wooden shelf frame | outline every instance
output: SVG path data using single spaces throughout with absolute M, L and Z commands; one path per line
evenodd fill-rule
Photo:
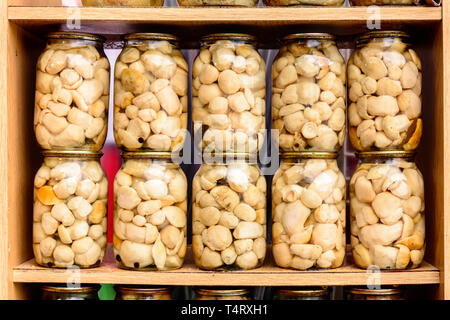
M 73 13 L 62 7 L 28 7 L 20 6 L 25 0 L 0 1 L 0 61 L 7 62 L 0 64 L 0 156 L 0 299 L 18 299 L 27 297 L 27 282 L 66 282 L 64 270 L 39 268 L 31 261 L 31 214 L 30 193 L 32 189 L 32 178 L 40 163 L 32 129 L 32 123 L 34 83 L 29 82 L 34 76 L 35 61 L 42 47 L 42 35 L 49 30 L 58 30 Z M 426 181 L 427 221 L 427 243 L 426 262 L 420 269 L 404 271 L 382 271 L 381 278 L 382 284 L 438 284 L 432 288 L 432 297 L 438 299 L 450 299 L 450 138 L 450 7 L 450 3 L 446 0 L 441 8 L 417 7 L 383 7 L 380 11 L 382 26 L 400 26 L 418 33 L 422 41 L 420 50 L 425 55 L 424 66 L 429 72 L 424 77 L 425 88 L 424 97 L 424 125 L 423 150 L 419 152 L 418 162 Z M 328 30 L 333 26 L 333 32 L 346 36 L 365 30 L 367 18 L 372 18 L 365 8 L 177 8 L 119 9 L 115 8 L 80 8 L 80 15 L 84 31 L 97 31 L 106 35 L 116 35 L 153 26 L 172 27 L 178 32 L 202 31 L 217 27 L 230 28 L 236 26 L 248 28 L 269 36 L 269 44 L 282 31 L 296 30 L 301 26 L 303 31 L 308 26 L 315 30 Z M 227 273 L 199 271 L 188 258 L 186 265 L 178 271 L 160 272 L 135 272 L 118 269 L 110 256 L 100 268 L 81 270 L 81 280 L 85 282 L 195 285 L 227 284 L 244 285 L 356 285 L 366 283 L 368 275 L 365 271 L 350 265 L 334 270 L 300 272 L 276 268 L 270 260 L 262 268 L 252 271 Z
M 114 259 L 111 246 L 108 250 L 104 261 L 100 267 L 89 269 L 81 269 L 77 271 L 61 269 L 51 269 L 38 266 L 32 259 L 14 268 L 13 275 L 13 282 L 38 283 L 42 282 L 65 283 L 76 276 L 83 283 L 139 284 L 154 285 L 168 285 L 207 286 L 213 284 L 219 286 L 288 286 L 293 284 L 300 285 L 316 286 L 325 285 L 329 286 L 358 285 L 365 285 L 379 279 L 381 285 L 412 284 L 438 284 L 440 280 L 439 270 L 425 261 L 420 268 L 412 270 L 392 271 L 383 271 L 379 273 L 368 272 L 353 265 L 347 264 L 340 268 L 329 270 L 311 270 L 303 272 L 279 268 L 274 263 L 269 248 L 265 263 L 262 267 L 253 270 L 224 272 L 204 271 L 197 268 L 193 260 L 192 251 L 189 245 L 184 265 L 181 269 L 170 271 L 134 271 L 119 269 Z

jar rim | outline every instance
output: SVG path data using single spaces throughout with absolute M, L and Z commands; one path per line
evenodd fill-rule
M 214 34 L 209 34 L 202 37 L 200 39 L 201 42 L 206 42 L 220 40 L 234 40 L 238 41 L 240 40 L 252 42 L 256 42 L 257 40 L 258 39 L 254 36 L 250 34 L 244 33 L 212 33 Z
M 223 160 L 231 159 L 236 160 L 240 160 L 255 161 L 255 165 L 256 164 L 258 156 L 256 153 L 243 153 L 223 152 L 219 152 L 217 153 L 212 153 L 204 154 L 204 152 L 201 156 L 204 163 L 211 163 L 208 161 Z
M 283 294 L 288 294 L 300 296 L 310 296 L 325 295 L 329 294 L 329 289 L 326 285 L 322 287 L 296 287 L 298 288 L 293 287 L 292 289 L 287 287 L 278 289 L 276 293 Z
M 123 151 L 122 154 L 122 158 L 127 159 L 168 159 L 170 160 L 175 153 L 168 152 L 164 152 L 144 151 Z
M 50 285 L 45 285 L 41 286 L 41 290 L 44 291 L 48 292 L 67 293 L 88 293 L 97 291 L 100 289 L 100 285 L 95 284 L 91 284 L 87 285 L 83 284 L 78 287 L 62 286 L 56 284 L 52 285 L 48 284 Z
M 204 288 L 199 288 L 195 289 L 195 292 L 200 295 L 221 296 L 227 296 L 244 295 L 248 294 L 251 292 L 247 289 L 226 289 L 210 288 L 212 289 Z
M 150 286 L 130 285 L 117 285 L 113 287 L 118 291 L 120 292 L 135 293 L 152 293 L 165 292 L 167 293 L 171 291 L 171 288 L 167 287 L 154 287 Z
M 71 158 L 100 158 L 104 155 L 103 154 L 102 152 L 89 151 L 75 150 L 43 150 L 41 154 L 45 157 L 50 157 Z
M 285 36 L 281 38 L 281 41 L 284 42 L 292 40 L 305 39 L 310 39 L 331 40 L 336 40 L 336 36 L 330 33 L 293 33 Z
M 147 33 L 132 33 L 125 35 L 121 38 L 126 41 L 131 40 L 161 40 L 174 41 L 178 42 L 180 39 L 176 36 L 172 34 L 166 33 L 160 33 L 151 32 Z
M 62 32 L 52 32 L 47 34 L 47 38 L 50 39 L 63 39 L 84 40 L 88 40 L 100 42 L 104 42 L 107 40 L 104 36 L 96 34 L 85 33 L 77 32 L 64 32 L 60 31 Z
M 361 159 L 374 158 L 412 158 L 416 155 L 416 151 L 393 150 L 385 150 L 383 151 L 370 151 L 356 152 L 356 156 Z
M 280 153 L 279 157 L 282 159 L 335 159 L 339 156 L 339 152 L 310 151 L 301 151 L 299 152 L 284 152 Z
M 348 288 L 350 289 L 346 289 L 346 292 L 354 294 L 365 295 L 393 295 L 400 294 L 402 293 L 402 289 L 398 288 L 391 288 L 377 289 L 357 288 Z
M 409 39 L 411 35 L 404 31 L 398 30 L 378 30 L 376 31 L 372 31 L 366 32 L 356 35 L 355 40 L 358 43 L 362 41 L 367 40 L 373 38 L 384 38 L 395 37 Z

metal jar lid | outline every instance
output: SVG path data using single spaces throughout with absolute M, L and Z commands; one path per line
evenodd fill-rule
M 210 288 L 212 289 L 206 288 L 197 288 L 199 289 L 195 289 L 195 291 L 198 295 L 215 296 L 240 296 L 249 294 L 250 291 L 247 289 L 242 289 L 244 288 L 239 289 L 221 288 Z
M 48 34 L 47 33 L 47 38 L 50 39 L 63 39 L 80 40 L 84 40 L 101 42 L 105 42 L 106 38 L 100 35 L 94 34 L 85 33 L 77 32 L 52 32 Z
M 56 150 L 45 150 L 41 152 L 44 157 L 68 158 L 90 159 L 97 159 L 102 158 L 103 154 L 102 152 L 84 151 L 81 150 L 77 151 L 68 151 L 64 150 L 60 151 Z
M 302 151 L 300 152 L 284 152 L 279 155 L 281 159 L 335 159 L 340 155 L 336 152 L 324 152 L 306 151 Z
M 370 151 L 358 152 L 357 151 L 356 156 L 361 159 L 374 158 L 387 158 L 385 159 L 394 158 L 400 158 L 409 159 L 414 158 L 414 157 L 416 153 L 415 151 L 393 150 L 386 150 L 384 151 Z
M 211 42 L 219 40 L 243 41 L 247 42 L 256 43 L 257 40 L 255 36 L 249 34 L 241 33 L 213 33 L 215 34 L 210 34 L 202 37 L 200 40 L 202 42 Z
M 328 33 L 292 33 L 294 34 L 289 34 L 283 37 L 281 40 L 283 42 L 295 40 L 307 39 L 320 40 L 330 40 L 334 41 L 336 40 L 336 36 L 332 34 Z
M 79 286 L 69 286 L 60 284 L 60 285 L 56 284 L 52 285 L 42 285 L 41 290 L 46 292 L 67 293 L 92 293 L 96 292 L 100 289 L 100 285 L 92 284 L 87 284 L 89 285 L 84 284 Z
M 176 36 L 171 34 L 165 33 L 133 33 L 123 36 L 123 40 L 127 41 L 132 40 L 162 40 L 173 41 L 178 42 L 180 39 Z
M 403 31 L 397 30 L 379 30 L 377 31 L 371 31 L 360 34 L 355 37 L 355 41 L 358 42 L 365 41 L 369 40 L 373 38 L 398 38 L 409 39 L 410 37 L 411 36 L 407 33 Z
M 375 289 L 359 288 L 349 288 L 345 290 L 347 292 L 352 294 L 363 295 L 377 295 L 381 296 L 390 295 L 398 295 L 403 293 L 403 289 L 394 287 L 390 287 L 388 288 Z
M 329 294 L 329 288 L 326 286 L 322 287 L 294 287 L 291 288 L 289 287 L 277 289 L 277 294 L 292 295 L 304 297 L 320 296 L 324 296 Z
M 166 287 L 147 286 L 141 285 L 117 285 L 113 287 L 115 288 L 115 290 L 122 293 L 135 294 L 147 294 L 166 293 L 170 293 L 171 289 L 172 288 Z
M 133 152 L 125 151 L 127 152 L 122 152 L 122 157 L 125 159 L 164 159 L 171 160 L 174 155 L 176 155 L 176 154 L 169 152 L 161 152 L 141 151 Z

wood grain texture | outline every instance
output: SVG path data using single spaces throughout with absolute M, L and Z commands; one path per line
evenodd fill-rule
M 443 63 L 443 93 L 442 97 L 443 119 L 443 124 L 444 128 L 443 135 L 443 145 L 444 151 L 443 155 L 444 159 L 444 169 L 443 173 L 444 179 L 444 185 L 443 189 L 444 195 L 442 204 L 444 213 L 443 214 L 444 235 L 441 244 L 443 248 L 444 271 L 443 276 L 443 285 L 440 290 L 441 294 L 440 297 L 450 301 L 450 249 L 449 245 L 450 237 L 449 233 L 450 231 L 450 112 L 449 108 L 450 104 L 450 29 L 450 5 L 449 1 L 443 1 L 443 18 L 442 27 L 443 31 L 442 48 L 443 55 L 442 59 Z
M 103 265 L 97 268 L 81 270 L 79 274 L 81 282 L 88 283 L 135 284 L 160 285 L 247 286 L 279 286 L 326 285 L 330 286 L 367 285 L 371 279 L 375 279 L 378 275 L 345 263 L 343 267 L 331 270 L 312 270 L 303 272 L 279 268 L 275 266 L 271 255 L 269 253 L 264 265 L 260 268 L 246 271 L 217 272 L 211 271 L 203 271 L 197 268 L 193 262 L 192 251 L 189 246 L 185 264 L 181 269 L 170 271 L 132 271 L 119 269 L 114 260 L 111 247 L 109 247 Z M 43 268 L 36 265 L 33 259 L 14 268 L 14 282 L 49 282 L 64 283 L 77 277 L 73 270 Z M 424 261 L 422 267 L 414 270 L 392 271 L 382 271 L 379 275 L 381 284 L 434 284 L 440 281 L 439 270 Z
M 373 13 L 364 7 L 354 7 L 350 8 L 338 7 L 323 8 L 297 7 L 282 7 L 232 8 L 202 7 L 198 8 L 176 7 L 154 8 L 79 8 L 82 21 L 101 21 L 148 22 L 168 22 L 172 24 L 186 24 L 237 23 L 245 25 L 264 24 L 289 24 L 303 22 L 315 24 L 328 23 L 340 24 L 365 23 L 374 18 Z M 381 7 L 379 17 L 385 22 L 401 22 L 409 24 L 420 21 L 440 21 L 442 17 L 441 8 L 427 7 Z M 63 7 L 9 7 L 8 18 L 14 21 L 20 20 L 54 22 L 63 22 L 74 13 Z
M 7 156 L 8 152 L 7 135 L 7 118 L 8 112 L 7 108 L 8 102 L 6 93 L 7 91 L 7 64 L 3 62 L 0 66 L 0 153 L 0 299 L 6 299 L 8 296 L 8 218 L 8 175 Z M 0 1 L 0 61 L 7 61 L 8 20 L 6 19 L 7 13 L 7 1 Z

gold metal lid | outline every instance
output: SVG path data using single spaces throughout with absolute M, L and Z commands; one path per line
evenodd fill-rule
M 145 286 L 141 285 L 117 285 L 113 287 L 115 288 L 115 290 L 120 292 L 123 293 L 131 293 L 144 294 L 165 293 L 169 293 L 172 289 L 168 287 Z
M 387 150 L 383 151 L 372 151 L 356 152 L 356 156 L 359 158 L 363 159 L 370 158 L 412 158 L 416 155 L 416 151 L 393 150 L 392 150 Z
M 284 42 L 287 41 L 302 39 L 306 39 L 327 40 L 336 40 L 336 36 L 332 34 L 328 33 L 292 33 L 294 34 L 289 34 L 285 36 L 280 40 Z
M 98 159 L 102 157 L 104 153 L 100 152 L 86 151 L 81 150 L 77 151 L 73 151 L 61 150 L 62 151 L 54 150 L 45 150 L 41 152 L 44 157 L 48 157 L 69 158 L 81 158 L 79 159 L 88 158 L 94 158 Z
M 306 151 L 303 151 L 299 152 L 286 152 L 280 153 L 279 157 L 282 159 L 335 159 L 339 156 L 338 152 L 324 152 Z
M 203 153 L 202 155 L 202 159 L 204 163 L 213 163 L 217 161 L 236 160 L 244 160 L 248 161 L 252 163 L 257 163 L 258 155 L 255 153 L 234 153 L 230 152 L 228 153 L 206 153 L 208 154 Z
M 141 151 L 133 152 L 125 151 L 123 152 L 122 153 L 122 157 L 125 159 L 166 159 L 171 160 L 173 156 L 177 156 L 177 154 L 176 153 L 166 152 L 159 152 L 145 151 Z
M 206 288 L 198 288 L 194 290 L 196 291 L 195 292 L 200 295 L 215 296 L 240 296 L 249 294 L 251 292 L 247 289 L 241 288 L 240 289 L 220 288 L 210 288 L 212 289 Z
M 329 294 L 329 289 L 326 285 L 322 287 L 285 287 L 278 289 L 277 288 L 277 293 L 282 294 L 300 296 L 321 296 Z
M 358 42 L 364 41 L 368 40 L 372 38 L 402 38 L 409 39 L 410 35 L 407 33 L 403 31 L 397 30 L 378 30 L 376 31 L 371 31 L 360 34 L 355 37 L 355 41 Z
M 403 291 L 401 288 L 391 287 L 387 288 L 376 289 L 358 288 L 349 288 L 345 290 L 346 292 L 354 294 L 365 295 L 397 295 L 402 293 Z
M 50 39 L 64 39 L 83 40 L 96 41 L 101 42 L 105 42 L 106 38 L 100 35 L 94 34 L 85 33 L 77 32 L 52 32 L 47 34 L 47 38 Z
M 92 284 L 87 284 L 89 285 L 83 284 L 78 287 L 76 286 L 72 287 L 64 285 L 65 286 L 56 284 L 54 285 L 43 285 L 41 288 L 42 291 L 50 292 L 65 293 L 89 293 L 98 291 L 100 289 L 100 285 Z
M 200 41 L 203 42 L 209 42 L 219 40 L 230 40 L 241 41 L 256 42 L 257 40 L 255 36 L 249 34 L 241 33 L 213 33 L 215 34 L 211 34 L 201 37 Z
M 161 40 L 174 41 L 178 42 L 180 39 L 176 36 L 171 34 L 165 33 L 132 33 L 123 36 L 123 40 L 127 41 L 130 40 Z

